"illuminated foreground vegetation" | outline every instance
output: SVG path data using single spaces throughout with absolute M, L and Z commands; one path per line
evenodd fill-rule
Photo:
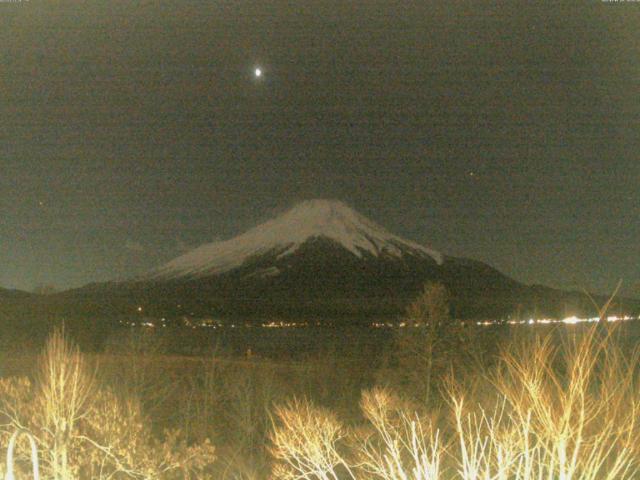
M 197 445 L 187 445 L 179 430 L 167 431 L 160 437 L 150 432 L 150 423 L 142 412 L 140 401 L 134 397 L 125 397 L 108 388 L 100 388 L 96 382 L 97 372 L 89 366 L 82 354 L 65 338 L 62 330 L 56 330 L 50 337 L 42 354 L 34 381 L 24 377 L 5 378 L 0 381 L 0 403 L 5 422 L 0 431 L 0 441 L 7 446 L 10 437 L 16 430 L 28 433 L 24 438 L 34 439 L 39 452 L 39 468 L 42 478 L 58 480 L 77 479 L 140 478 L 201 478 L 206 472 L 206 467 L 215 460 L 215 450 L 207 441 Z M 25 452 L 25 458 L 18 456 L 17 469 L 24 463 L 28 472 L 32 469 L 29 452 L 26 444 L 19 452 Z
M 271 435 L 273 455 L 279 460 L 275 473 L 276 478 L 333 479 L 345 478 L 406 479 L 615 479 L 636 478 L 640 453 L 637 437 L 639 430 L 636 421 L 640 397 L 637 385 L 637 357 L 625 358 L 608 335 L 602 336 L 594 329 L 561 348 L 554 347 L 548 339 L 538 339 L 530 345 L 503 353 L 501 366 L 472 385 L 460 385 L 451 380 L 443 407 L 435 411 L 413 404 L 384 387 L 363 392 L 360 404 L 365 422 L 356 426 L 349 426 L 340 421 L 334 414 L 307 401 L 294 400 L 276 408 L 276 427 Z
M 5 447 L 16 430 L 28 432 L 37 444 L 42 479 L 260 479 L 501 480 L 582 480 L 638 478 L 640 462 L 638 365 L 638 351 L 625 347 L 622 329 L 605 324 L 565 327 L 493 343 L 480 349 L 473 330 L 468 331 L 446 317 L 446 291 L 430 286 L 406 316 L 420 328 L 402 330 L 382 363 L 376 363 L 370 356 L 326 355 L 290 365 L 257 359 L 244 360 L 217 355 L 196 359 L 164 356 L 159 345 L 136 337 L 120 351 L 84 356 L 59 329 L 51 335 L 31 375 L 6 377 L 0 381 L 1 441 Z M 28 435 L 23 435 L 17 444 L 15 478 L 31 478 Z M 1 460 L 3 479 L 8 464 Z

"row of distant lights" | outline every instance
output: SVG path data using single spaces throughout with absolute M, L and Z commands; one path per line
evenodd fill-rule
M 267 323 L 262 323 L 260 327 L 267 328 L 288 328 L 307 327 L 310 325 L 305 322 L 300 323 L 298 322 L 271 322 Z M 211 329 L 224 328 L 220 325 L 213 324 L 206 322 L 200 322 L 202 323 L 185 325 L 192 328 L 213 328 Z M 121 321 L 120 323 L 134 327 L 138 325 L 145 327 L 156 327 L 157 325 L 151 321 L 133 322 L 125 322 Z M 160 327 L 166 327 L 166 318 L 162 318 Z M 236 328 L 236 324 L 231 324 L 227 326 L 231 328 Z
M 582 323 L 596 323 L 601 320 L 597 317 L 588 318 L 584 319 L 573 316 L 562 319 L 533 319 L 517 321 L 511 320 L 506 322 L 490 321 L 478 321 L 475 325 L 484 326 L 490 326 L 502 324 L 519 325 L 567 324 L 572 325 Z M 301 323 L 293 322 L 271 322 L 260 324 L 264 328 L 292 328 L 307 327 L 310 325 L 305 322 Z M 636 320 L 640 318 L 627 316 L 620 317 L 616 316 L 610 316 L 606 318 L 606 322 L 612 322 Z M 188 325 L 192 328 L 212 328 L 214 329 L 221 328 L 221 325 L 206 323 L 196 324 Z M 376 328 L 393 328 L 395 325 L 391 323 L 382 323 L 376 322 L 371 325 Z M 139 326 L 150 327 L 156 327 L 154 323 L 147 321 L 142 321 Z M 397 325 L 401 328 L 407 327 L 407 322 L 402 322 Z M 161 327 L 166 327 L 165 319 L 163 317 Z M 136 326 L 137 322 L 129 322 L 129 326 Z M 228 327 L 235 328 L 236 324 L 232 324 Z
M 530 325 L 541 324 L 565 324 L 572 325 L 582 323 L 595 323 L 600 321 L 600 317 L 582 318 L 575 316 L 571 316 L 563 319 L 539 319 L 517 320 L 510 320 L 505 323 L 512 325 L 521 325 L 526 324 Z M 614 315 L 612 316 L 607 316 L 605 320 L 608 322 L 614 322 L 635 320 L 639 317 L 625 316 L 618 316 Z M 488 321 L 475 322 L 477 325 L 486 326 L 498 324 L 502 322 Z
M 272 321 L 267 323 L 262 323 L 261 326 L 265 328 L 289 328 L 306 327 L 310 325 L 306 322 L 296 322 Z
M 475 325 L 484 326 L 490 326 L 507 324 L 512 325 L 533 325 L 556 324 L 563 324 L 572 325 L 582 323 L 596 323 L 600 321 L 600 317 L 580 318 L 576 316 L 571 316 L 561 319 L 550 319 L 546 318 L 540 319 L 517 320 L 499 321 L 492 320 L 482 321 L 477 321 Z M 391 328 L 397 326 L 401 328 L 410 326 L 412 325 L 406 322 L 401 322 L 398 324 L 387 322 L 375 322 L 371 325 L 376 328 Z M 623 321 L 640 320 L 640 317 L 626 316 L 616 316 L 615 315 L 606 317 L 606 322 L 616 322 Z
M 298 322 L 272 321 L 267 323 L 262 323 L 261 326 L 265 328 L 292 328 L 309 326 L 309 323 L 305 322 Z M 198 323 L 190 321 L 185 325 L 194 328 L 211 328 L 215 329 L 220 327 L 222 325 L 208 321 L 202 321 Z M 138 325 L 145 327 L 154 327 L 157 325 L 149 320 L 145 320 L 140 322 L 121 322 L 129 325 L 130 326 L 134 326 Z M 166 318 L 164 317 L 160 319 L 161 327 L 166 327 Z M 138 313 L 143 313 L 143 307 L 139 305 L 136 309 Z M 230 327 L 235 328 L 236 324 L 231 324 Z
M 576 316 L 571 316 L 561 319 L 553 319 L 545 318 L 541 319 L 515 320 L 509 320 L 505 322 L 499 321 L 477 321 L 475 325 L 482 326 L 491 326 L 505 323 L 510 325 L 563 324 L 572 325 L 582 323 L 595 323 L 600 321 L 600 317 L 580 318 Z M 285 322 L 281 321 L 277 322 L 272 321 L 267 323 L 262 323 L 261 327 L 272 328 L 292 328 L 309 326 L 308 322 Z M 606 317 L 606 322 L 614 322 L 635 320 L 639 320 L 640 317 L 611 315 Z M 373 322 L 372 326 L 377 328 L 390 327 L 395 326 L 390 323 Z M 215 328 L 219 326 L 207 322 L 197 326 Z M 148 321 L 144 321 L 140 323 L 142 326 L 153 327 L 156 325 Z M 402 322 L 397 325 L 402 328 L 408 325 L 406 322 Z M 161 318 L 162 326 L 165 327 L 166 318 Z M 142 312 L 143 308 L 139 306 L 136 311 Z M 136 326 L 135 321 L 129 325 Z M 194 329 L 197 325 L 191 325 Z M 235 327 L 234 323 L 231 327 Z

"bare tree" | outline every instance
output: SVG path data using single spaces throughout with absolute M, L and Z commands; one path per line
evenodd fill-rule
M 47 453 L 53 480 L 66 480 L 73 477 L 68 461 L 76 425 L 89 411 L 93 386 L 93 378 L 77 346 L 73 346 L 65 337 L 64 328 L 56 328 L 47 341 L 42 357 L 39 375 L 40 392 L 38 396 L 43 414 L 44 425 L 42 429 L 49 437 Z
M 397 331 L 388 365 L 381 373 L 379 380 L 403 391 L 417 401 L 425 405 L 435 402 L 435 388 L 437 388 L 454 367 L 462 362 L 466 336 L 461 323 L 450 316 L 450 296 L 445 286 L 439 283 L 427 283 L 420 294 L 407 308 L 405 313 L 404 326 Z

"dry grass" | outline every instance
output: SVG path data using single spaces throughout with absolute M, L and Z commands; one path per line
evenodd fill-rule
M 341 473 L 355 479 L 348 462 L 341 453 L 347 430 L 330 411 L 315 406 L 309 402 L 295 399 L 275 408 L 275 414 L 278 419 L 279 426 L 273 430 L 271 438 L 273 444 L 272 453 L 274 458 L 281 461 L 274 471 L 274 478 L 292 479 L 305 478 L 316 478 L 324 480 L 335 480 L 342 478 Z
M 85 358 L 65 336 L 63 330 L 57 329 L 49 338 L 39 362 L 39 370 L 34 380 L 24 377 L 13 377 L 0 380 L 0 414 L 3 420 L 0 430 L 0 442 L 6 446 L 15 431 L 28 432 L 17 451 L 15 471 L 7 473 L 24 479 L 31 461 L 24 440 L 33 439 L 39 451 L 42 478 L 49 480 L 94 479 L 179 479 L 202 478 L 215 459 L 213 446 L 207 441 L 195 445 L 188 442 L 179 430 L 166 431 L 160 436 L 153 434 L 150 427 L 151 423 L 142 410 L 140 400 L 134 397 L 123 398 L 110 389 L 96 384 L 93 370 L 88 367 Z
M 15 429 L 31 433 L 40 453 L 42 479 L 200 479 L 413 480 L 606 480 L 639 478 L 640 445 L 636 444 L 640 403 L 638 351 L 624 351 L 619 333 L 602 324 L 587 328 L 578 327 L 540 336 L 529 330 L 525 337 L 509 341 L 488 367 L 473 366 L 474 376 L 454 369 L 454 374 L 438 381 L 439 389 L 426 399 L 398 384 L 393 388 L 373 385 L 371 371 L 362 374 L 351 363 L 327 356 L 290 366 L 261 360 L 239 360 L 216 354 L 206 358 L 184 358 L 162 355 L 160 349 L 135 342 L 122 351 L 94 357 L 81 354 L 60 330 L 52 334 L 31 376 L 0 379 L 0 442 L 6 446 Z M 17 443 L 16 478 L 30 478 L 28 436 Z M 411 368 L 411 363 L 400 363 L 395 368 Z
M 316 409 L 309 403 L 298 401 L 276 410 L 277 420 L 272 437 L 280 476 L 284 467 L 291 478 L 315 479 L 320 478 L 351 478 L 397 480 L 455 479 L 472 480 L 517 480 L 550 479 L 568 480 L 625 479 L 637 478 L 640 449 L 635 440 L 640 432 L 636 420 L 640 400 L 637 353 L 625 357 L 611 331 L 599 325 L 555 347 L 550 337 L 537 338 L 525 345 L 511 345 L 501 356 L 501 367 L 480 380 L 485 384 L 472 391 L 494 392 L 482 395 L 482 401 L 467 396 L 468 389 L 452 381 L 448 393 L 448 416 L 425 416 L 420 406 L 413 406 L 387 390 L 375 389 L 363 394 L 361 404 L 366 423 L 347 428 L 328 412 Z
M 440 478 L 442 449 L 438 431 L 434 431 L 433 420 L 420 415 L 415 407 L 387 390 L 377 388 L 362 394 L 361 408 L 371 427 L 369 431 L 361 432 L 356 446 L 359 469 L 372 478 L 383 478 L 427 480 Z

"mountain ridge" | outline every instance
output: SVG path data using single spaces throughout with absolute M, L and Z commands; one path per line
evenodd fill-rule
M 570 315 L 593 314 L 593 304 L 584 294 L 522 284 L 483 262 L 444 254 L 393 234 L 341 202 L 333 200 L 309 200 L 296 205 L 282 214 L 230 239 L 203 245 L 144 275 L 126 280 L 92 284 L 48 298 L 68 314 L 80 312 L 87 317 L 144 315 L 179 318 L 184 316 L 258 318 L 280 317 L 336 319 L 350 323 L 366 322 L 373 317 L 398 317 L 428 282 L 440 282 L 450 291 L 452 314 L 459 319 L 502 319 L 526 316 L 564 317 Z M 630 307 L 640 309 L 640 302 L 634 302 Z

